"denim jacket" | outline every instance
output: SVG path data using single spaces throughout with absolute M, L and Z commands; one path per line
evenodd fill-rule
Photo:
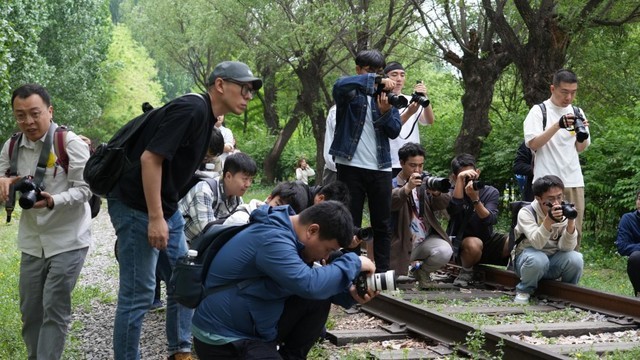
M 362 133 L 367 111 L 369 107 L 367 103 L 367 95 L 373 96 L 378 86 L 375 82 L 376 74 L 371 73 L 340 78 L 333 86 L 333 96 L 336 103 L 336 123 L 334 139 L 329 152 L 332 155 L 351 160 L 355 152 Z M 378 169 L 391 168 L 390 148 L 388 138 L 395 139 L 399 134 L 402 125 L 398 109 L 394 107 L 386 113 L 381 116 L 377 104 L 371 107 L 373 123 L 376 135 Z

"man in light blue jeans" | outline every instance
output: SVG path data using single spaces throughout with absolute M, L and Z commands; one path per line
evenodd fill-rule
M 169 279 L 176 260 L 187 252 L 183 218 L 178 209 L 179 194 L 186 188 L 205 155 L 215 156 L 221 153 L 224 144 L 221 134 L 214 126 L 217 116 L 232 112 L 238 115 L 245 111 L 248 103 L 262 85 L 262 81 L 253 75 L 245 63 L 226 61 L 217 65 L 208 80 L 208 91 L 203 94 L 191 94 L 177 98 L 149 113 L 143 126 L 126 148 L 126 156 L 130 163 L 108 196 L 109 211 L 117 235 L 120 272 L 120 286 L 114 326 L 113 347 L 115 360 L 136 360 L 140 358 L 139 345 L 143 317 L 151 307 L 154 298 L 156 263 L 162 278 Z M 172 289 L 168 289 L 166 324 L 169 360 L 191 360 L 191 339 L 190 324 L 192 311 L 177 304 L 173 298 Z
M 534 181 L 532 188 L 535 198 L 531 204 L 519 210 L 517 224 L 514 232 L 517 240 L 523 234 L 522 241 L 514 248 L 515 262 L 515 271 L 521 281 L 517 284 L 515 302 L 521 304 L 527 304 L 532 293 L 536 290 L 538 283 L 541 279 L 556 279 L 560 278 L 562 282 L 577 284 L 582 274 L 583 266 L 583 259 L 582 254 L 574 250 L 577 245 L 578 231 L 575 224 L 577 212 L 571 204 L 566 204 L 563 200 L 564 185 L 559 177 L 552 175 L 546 175 Z

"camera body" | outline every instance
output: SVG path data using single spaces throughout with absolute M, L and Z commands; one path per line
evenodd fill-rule
M 563 216 L 564 216 L 569 219 L 573 219 L 577 218 L 578 214 L 577 210 L 575 209 L 575 205 L 571 203 L 567 203 L 563 201 L 562 200 L 561 204 Z
M 374 235 L 372 227 L 360 228 L 355 227 L 357 228 L 354 228 L 354 235 L 359 239 L 366 242 L 373 240 Z
M 368 289 L 375 291 L 392 290 L 396 290 L 395 277 L 395 270 L 390 270 L 383 273 L 376 273 L 370 276 L 365 272 L 361 272 L 354 281 L 354 285 L 356 286 L 356 290 L 359 296 L 362 297 L 367 293 Z
M 581 143 L 588 139 L 589 135 L 583 123 L 584 119 L 582 116 L 576 116 L 574 119 L 574 128 L 576 135 L 576 140 Z
M 428 97 L 424 93 L 414 92 L 411 97 L 410 103 L 414 103 L 413 102 L 417 103 L 423 107 L 424 108 L 428 107 L 430 105 L 430 101 Z M 419 84 L 423 81 L 419 80 L 415 82 L 417 83 L 415 84 Z
M 44 186 L 39 186 L 33 181 L 33 177 L 29 176 L 23 177 L 14 184 L 14 191 L 20 191 L 21 195 L 19 199 L 19 204 L 22 209 L 31 209 L 37 201 L 42 200 L 41 192 L 44 190 Z
M 466 181 L 467 185 L 470 180 L 472 182 L 472 186 L 473 190 L 477 191 L 484 188 L 485 187 L 485 183 L 483 181 L 476 179 L 467 178 Z
M 573 219 L 577 218 L 578 214 L 574 204 L 565 202 L 566 201 L 562 201 L 560 204 L 562 211 L 562 215 L 568 219 Z M 548 202 L 544 204 L 549 208 L 548 212 L 550 217 L 557 221 L 560 221 L 556 219 L 552 216 L 552 214 L 553 204 L 552 204 Z
M 375 94 L 375 96 L 377 96 L 384 92 L 385 93 L 387 94 L 388 103 L 397 108 L 403 108 L 407 107 L 409 103 L 407 99 L 403 96 L 395 94 L 389 91 L 384 90 L 384 84 L 380 83 L 377 88 Z M 387 77 L 382 77 L 385 78 Z
M 443 177 L 438 177 L 432 176 L 427 172 L 423 171 L 421 175 L 421 179 L 426 188 L 430 190 L 444 192 L 444 193 L 448 192 L 451 187 L 450 179 Z

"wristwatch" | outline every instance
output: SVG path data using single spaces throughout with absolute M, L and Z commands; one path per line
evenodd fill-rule
M 477 200 L 473 200 L 472 203 L 473 207 L 474 206 L 480 203 L 480 201 L 478 198 Z

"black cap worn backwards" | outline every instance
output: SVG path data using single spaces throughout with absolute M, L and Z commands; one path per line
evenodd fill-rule
M 262 79 L 255 77 L 247 65 L 241 62 L 231 61 L 225 61 L 218 64 L 208 78 L 207 85 L 212 86 L 217 78 L 228 79 L 243 83 L 252 83 L 253 89 L 257 91 L 262 87 Z

